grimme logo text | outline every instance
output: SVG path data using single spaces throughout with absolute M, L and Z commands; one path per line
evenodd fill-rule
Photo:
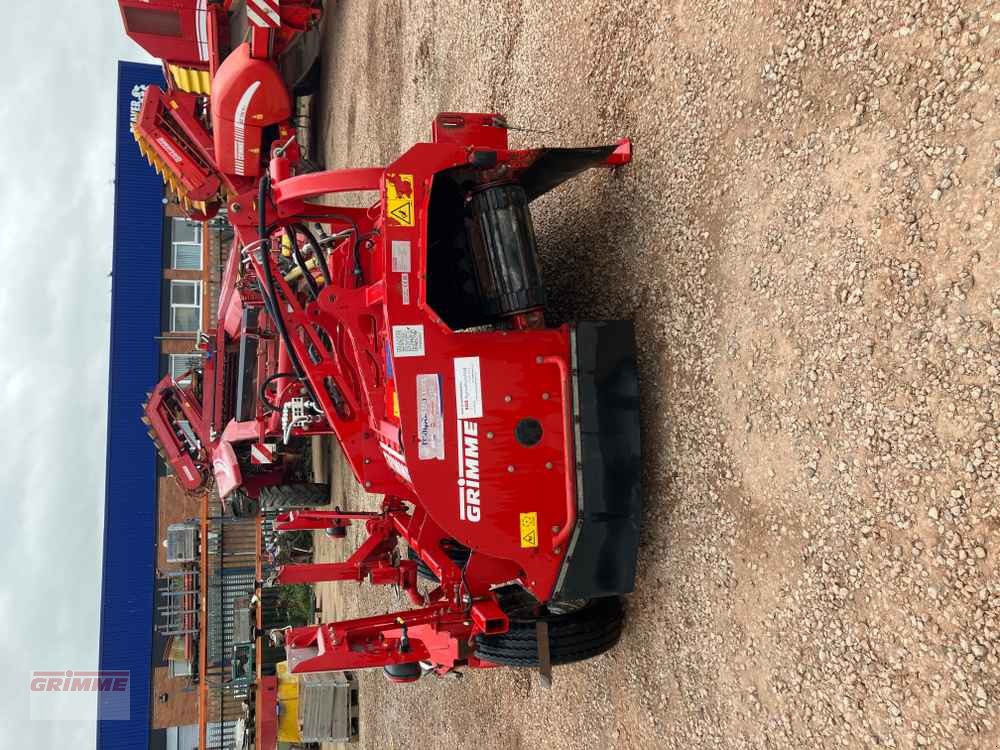
M 89 692 L 106 693 L 122 693 L 128 690 L 129 675 L 127 671 L 111 672 L 107 671 L 85 672 L 75 672 L 68 670 L 60 672 L 47 672 L 37 671 L 33 673 L 30 684 L 30 691 L 35 692 L 48 692 L 85 693 Z
M 458 419 L 459 442 L 458 461 L 459 508 L 460 520 L 478 523 L 481 519 L 480 461 L 478 433 L 478 423 L 473 421 Z

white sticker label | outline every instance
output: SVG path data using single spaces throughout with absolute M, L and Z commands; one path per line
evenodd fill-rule
M 391 244 L 391 266 L 392 272 L 403 273 L 407 273 L 411 271 L 411 243 L 407 240 L 393 240 Z
M 444 442 L 444 421 L 442 407 L 440 375 L 436 374 L 420 374 L 416 376 L 417 398 L 417 414 L 418 456 L 420 460 L 445 460 Z
M 394 356 L 398 358 L 407 357 L 420 357 L 425 355 L 424 330 L 423 325 L 399 325 L 392 327 L 393 346 Z
M 402 305 L 410 305 L 410 275 L 404 272 L 401 276 L 401 289 Z
M 454 359 L 455 372 L 457 419 L 476 419 L 483 417 L 481 376 L 479 357 L 467 357 Z

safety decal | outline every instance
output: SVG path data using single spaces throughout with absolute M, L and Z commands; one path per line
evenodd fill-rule
M 421 357 L 425 355 L 424 331 L 423 325 L 400 325 L 392 326 L 393 351 L 395 358 L 412 357 Z
M 482 389 L 479 357 L 454 358 L 457 415 L 458 419 L 477 419 L 483 417 Z
M 436 374 L 420 374 L 416 376 L 417 398 L 417 418 L 418 456 L 420 460 L 445 460 L 444 441 L 444 420 L 442 408 L 441 385 L 440 375 Z
M 246 5 L 246 14 L 249 21 L 254 27 L 265 29 L 278 29 L 281 25 L 281 20 L 278 0 L 247 0 Z
M 414 180 L 413 175 L 405 174 L 396 174 L 386 173 L 386 209 L 389 217 L 397 226 L 414 227 L 414 203 L 413 190 Z
M 411 242 L 407 240 L 393 240 L 391 244 L 391 267 L 393 272 L 403 273 L 407 273 L 411 271 Z
M 520 544 L 522 548 L 534 548 L 538 546 L 537 512 L 531 512 L 529 513 L 520 513 Z
M 276 443 L 256 443 L 251 445 L 251 464 L 264 465 L 274 463 L 275 459 Z

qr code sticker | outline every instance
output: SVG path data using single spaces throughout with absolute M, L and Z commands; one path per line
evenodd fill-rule
M 407 357 L 420 357 L 425 355 L 424 330 L 423 325 L 401 325 L 392 327 L 393 345 L 394 356 L 398 358 Z

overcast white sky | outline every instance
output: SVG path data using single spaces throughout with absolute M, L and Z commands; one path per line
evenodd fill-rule
M 5 2 L 5 41 L 0 47 L 0 134 L 0 226 L 4 227 L 3 271 L 0 282 L 0 406 L 5 425 L 0 440 L 6 534 L 0 552 L 0 609 L 6 622 L 0 644 L 2 724 L 0 748 L 93 748 L 95 724 L 28 721 L 29 674 L 36 669 L 95 669 L 97 664 L 110 306 L 116 67 L 117 59 L 147 61 L 145 54 L 124 35 L 116 0 L 50 0 L 46 2 Z

